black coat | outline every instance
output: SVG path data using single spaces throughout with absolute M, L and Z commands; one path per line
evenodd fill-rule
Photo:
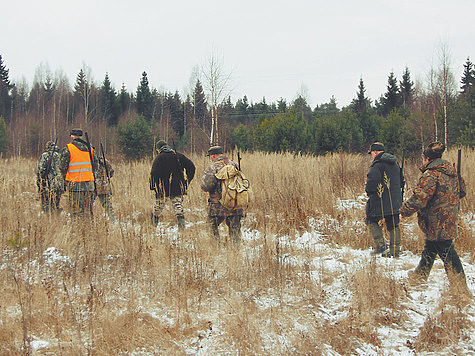
M 376 156 L 367 175 L 366 187 L 365 188 L 366 192 L 369 197 L 366 208 L 366 216 L 376 218 L 398 214 L 400 208 L 402 204 L 402 193 L 401 188 L 404 184 L 404 178 L 395 156 L 384 152 Z M 384 174 L 386 172 L 386 180 Z
M 152 166 L 150 180 L 150 188 L 156 192 L 157 196 L 162 197 L 172 197 L 186 194 L 186 189 L 193 178 L 195 173 L 195 166 L 192 161 L 182 154 L 181 153 L 177 153 L 173 152 L 161 152 L 155 159 Z

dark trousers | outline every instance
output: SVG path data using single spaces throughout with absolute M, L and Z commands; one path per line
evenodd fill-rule
M 219 239 L 219 234 L 218 227 L 224 220 L 229 229 L 229 235 L 231 240 L 236 243 L 240 241 L 241 235 L 241 215 L 234 215 L 232 216 L 209 216 L 210 225 L 213 236 L 217 239 Z
M 396 215 L 392 215 L 386 216 L 384 217 L 386 225 L 388 231 L 391 231 L 398 227 L 399 223 L 399 214 L 394 214 Z M 369 217 L 366 219 L 367 225 L 377 225 L 378 223 L 382 218 L 378 217 Z
M 459 257 L 454 247 L 453 241 L 451 240 L 436 241 L 426 240 L 424 249 L 421 255 L 421 259 L 415 271 L 417 273 L 423 278 L 427 280 L 434 262 L 435 258 L 439 255 L 443 262 L 448 278 L 451 283 L 458 279 L 465 283 L 465 274 Z

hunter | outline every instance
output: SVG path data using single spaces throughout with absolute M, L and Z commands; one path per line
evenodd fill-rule
M 417 212 L 419 226 L 425 236 L 425 244 L 420 261 L 415 270 L 409 272 L 409 276 L 412 281 L 427 281 L 435 259 L 439 255 L 443 262 L 451 287 L 459 286 L 465 295 L 469 295 L 463 266 L 453 244 L 457 236 L 457 222 L 460 199 L 466 195 L 465 183 L 462 177 L 457 175 L 457 171 L 452 164 L 441 158 L 446 146 L 440 142 L 431 142 L 423 152 L 423 164 L 420 169 L 422 173 L 417 185 L 414 189 L 411 197 L 405 201 L 399 211 L 403 220 Z
M 86 215 L 92 216 L 92 211 L 95 194 L 95 186 L 94 171 L 97 170 L 97 158 L 92 147 L 88 146 L 87 142 L 82 139 L 83 133 L 82 129 L 74 129 L 70 131 L 71 142 L 61 151 L 60 169 L 65 181 L 67 189 L 69 193 L 69 204 L 71 213 L 73 218 L 80 216 L 82 217 Z M 91 162 L 91 156 L 93 157 Z
M 36 182 L 39 191 L 41 202 L 43 212 L 58 211 L 59 209 L 60 201 L 64 188 L 64 184 L 59 167 L 61 157 L 58 151 L 58 148 L 53 141 L 48 141 L 46 144 L 46 150 L 40 157 L 37 166 L 37 178 Z
M 215 177 L 217 172 L 226 165 L 232 165 L 239 169 L 238 164 L 230 159 L 224 154 L 224 149 L 220 146 L 211 146 L 208 151 L 208 155 L 212 162 L 205 170 L 201 180 L 201 186 L 202 190 L 209 193 L 208 206 L 208 220 L 213 237 L 219 242 L 219 226 L 224 220 L 229 230 L 229 237 L 233 243 L 239 243 L 241 239 L 241 220 L 243 216 L 243 209 L 232 210 L 225 207 L 219 202 L 221 195 L 221 186 L 218 179 Z
M 160 140 L 156 143 L 155 148 L 158 154 L 153 163 L 150 175 L 150 189 L 155 192 L 155 202 L 151 216 L 152 223 L 157 227 L 165 205 L 165 198 L 169 198 L 173 206 L 174 211 L 177 218 L 178 228 L 181 230 L 185 228 L 185 219 L 183 205 L 183 195 L 185 195 L 188 187 L 195 175 L 195 166 L 193 162 L 184 155 L 175 151 L 164 140 Z
M 400 251 L 400 241 L 399 212 L 402 202 L 402 188 L 405 184 L 403 175 L 395 156 L 386 152 L 384 145 L 380 142 L 375 142 L 371 146 L 368 152 L 371 156 L 373 160 L 367 175 L 365 190 L 369 198 L 366 207 L 366 223 L 369 228 L 370 232 L 375 244 L 375 248 L 370 254 L 375 255 L 381 254 L 384 257 L 399 257 Z M 383 231 L 379 223 L 384 218 L 390 237 L 389 250 L 385 241 Z

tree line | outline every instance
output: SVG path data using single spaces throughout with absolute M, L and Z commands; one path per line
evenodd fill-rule
M 307 97 L 300 95 L 290 103 L 283 99 L 269 103 L 264 99 L 254 104 L 245 96 L 233 103 L 229 95 L 222 96 L 228 79 L 213 68 L 197 77 L 189 93 L 181 95 L 177 92 L 160 91 L 150 86 L 147 73 L 143 72 L 135 92 L 129 92 L 124 85 L 118 90 L 113 87 L 107 72 L 99 85 L 94 81 L 88 68 L 83 66 L 78 73 L 72 86 L 62 71 L 52 72 L 41 66 L 37 69 L 31 88 L 25 80 L 14 83 L 9 79 L 9 70 L 0 54 L 0 153 L 5 154 L 38 155 L 42 150 L 45 141 L 59 137 L 66 141 L 70 127 L 78 126 L 90 131 L 96 140 L 104 140 L 111 152 L 135 159 L 152 154 L 153 139 L 174 137 L 178 148 L 190 151 L 204 151 L 212 144 L 221 144 L 228 149 L 301 152 L 315 154 L 339 151 L 362 152 L 375 140 L 383 141 L 391 152 L 398 153 L 404 149 L 417 153 L 428 141 L 437 140 L 445 142 L 447 146 L 462 145 L 473 147 L 475 140 L 474 114 L 475 100 L 475 71 L 473 63 L 467 58 L 458 84 L 451 70 L 447 51 L 443 48 L 439 68 L 431 68 L 426 83 L 413 83 L 409 68 L 405 67 L 399 80 L 394 72 L 389 73 L 385 92 L 374 101 L 367 97 L 363 77 L 359 81 L 354 99 L 347 107 L 338 108 L 336 97 L 311 109 Z

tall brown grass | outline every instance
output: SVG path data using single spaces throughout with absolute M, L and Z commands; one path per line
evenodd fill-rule
M 112 224 L 106 219 L 100 205 L 96 201 L 93 220 L 71 221 L 67 214 L 67 195 L 62 200 L 63 214 L 41 214 L 34 178 L 35 160 L 18 158 L 1 160 L 0 201 L 2 207 L 0 241 L 2 248 L 0 263 L 0 354 L 32 353 L 32 343 L 35 339 L 48 340 L 49 345 L 36 352 L 47 354 L 93 354 L 140 353 L 183 354 L 186 350 L 198 352 L 204 347 L 211 353 L 263 354 L 317 353 L 328 345 L 342 354 L 351 354 L 358 346 L 358 340 L 380 346 L 376 328 L 403 320 L 404 286 L 390 277 L 370 260 L 358 271 L 346 271 L 345 282 L 352 293 L 350 305 L 340 307 L 347 315 L 336 323 L 317 316 L 319 307 L 331 301 L 326 288 L 342 275 L 312 263 L 313 259 L 325 256 L 325 252 L 312 249 L 297 249 L 278 238 L 311 229 L 310 218 L 322 220 L 323 241 L 330 245 L 366 249 L 372 244 L 363 224 L 364 208 L 338 210 L 337 199 L 354 199 L 364 193 L 364 185 L 370 157 L 342 153 L 316 157 L 306 155 L 250 153 L 243 155 L 241 166 L 253 185 L 254 201 L 242 223 L 245 230 L 259 230 L 258 238 L 243 242 L 240 247 L 214 244 L 205 227 L 207 195 L 198 188 L 202 172 L 209 162 L 206 156 L 190 155 L 197 167 L 197 174 L 184 201 L 187 227 L 180 235 L 162 226 L 156 229 L 149 223 L 154 198 L 147 185 L 151 161 L 114 163 L 113 193 L 112 200 L 119 224 Z M 473 211 L 473 184 L 475 157 L 472 150 L 463 155 L 462 173 L 467 182 L 468 194 L 462 205 L 462 214 Z M 473 262 L 473 241 L 470 229 L 461 221 L 459 239 L 456 244 L 459 253 L 469 253 Z M 409 187 L 414 187 L 418 177 L 416 163 L 407 163 L 406 168 Z M 405 241 L 403 232 L 403 247 L 419 254 L 423 243 L 422 235 L 412 244 Z M 164 225 L 174 226 L 176 222 L 172 209 L 166 208 L 163 217 Z M 422 334 L 436 323 L 447 323 L 442 319 L 426 326 L 418 340 L 417 349 L 429 341 Z M 453 160 L 457 153 L 450 151 L 447 156 Z M 303 327 L 295 331 L 296 322 Z M 60 258 L 49 258 L 56 252 Z M 454 331 L 448 337 L 459 337 Z

